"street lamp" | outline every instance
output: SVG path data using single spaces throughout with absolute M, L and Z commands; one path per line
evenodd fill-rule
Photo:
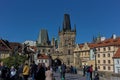
M 93 49 L 93 50 L 95 57 L 95 71 L 97 71 L 97 65 L 96 54 L 96 48 Z
M 76 55 L 77 55 L 77 59 L 76 62 L 77 60 L 76 64 L 79 66 L 77 67 L 81 66 L 80 54 L 80 53 L 77 52 Z

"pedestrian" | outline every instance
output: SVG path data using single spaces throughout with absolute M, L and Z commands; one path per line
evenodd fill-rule
M 38 80 L 45 80 L 45 72 L 44 68 L 40 62 L 38 65 L 36 76 L 35 79 Z
M 23 65 L 21 65 L 23 64 L 19 65 L 17 72 L 18 80 L 23 80 L 23 76 L 22 73 L 23 69 Z
M 70 68 L 71 72 L 72 74 L 73 72 L 73 68 L 72 64 Z
M 30 73 L 31 71 L 32 80 L 35 80 L 35 78 L 37 70 L 37 64 L 36 66 L 35 62 L 34 60 L 31 66 Z
M 90 80 L 90 66 L 86 66 L 86 80 Z
M 53 74 L 51 70 L 50 69 L 50 65 L 49 67 L 48 65 L 47 70 L 45 73 L 46 79 L 44 80 L 53 80 Z
M 94 79 L 95 80 L 99 80 L 99 75 L 98 72 Z
M 30 69 L 28 65 L 28 63 L 25 63 L 24 67 L 23 68 L 23 76 L 24 80 L 28 80 Z
M 77 74 L 77 68 L 75 66 L 75 74 Z
M 93 65 L 91 65 L 90 68 L 89 72 L 90 70 L 90 80 L 92 80 L 92 79 L 93 67 L 92 69 Z
M 83 76 L 85 76 L 86 70 L 86 63 L 83 67 Z
M 61 76 L 62 74 L 61 78 L 64 78 L 64 80 L 65 80 L 65 76 L 66 69 L 66 65 L 63 63 L 61 66 L 61 74 L 62 72 Z
M 10 80 L 17 80 L 15 79 L 16 75 L 16 71 L 18 71 L 13 67 L 15 66 L 11 66 L 10 73 Z
M 0 80 L 6 80 L 8 77 L 7 73 L 10 73 L 7 71 L 7 67 L 2 63 L 4 62 L 1 62 L 0 70 L 1 74 L 0 76 Z

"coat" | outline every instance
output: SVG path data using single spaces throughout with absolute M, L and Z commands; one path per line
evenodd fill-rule
M 38 80 L 45 80 L 45 69 L 42 67 L 39 69 L 38 70 L 36 73 L 35 79 Z
M 53 74 L 51 70 L 47 70 L 45 73 L 46 79 L 44 80 L 53 80 Z

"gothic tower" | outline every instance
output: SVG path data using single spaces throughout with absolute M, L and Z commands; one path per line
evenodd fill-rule
M 54 52 L 52 52 L 53 50 L 53 45 L 51 45 L 51 41 L 49 40 L 48 31 L 45 29 L 41 29 L 38 37 L 37 43 L 38 53 L 43 54 L 50 54 Z
M 63 26 L 62 29 L 59 29 L 59 39 L 60 39 L 58 48 L 59 50 L 59 54 L 62 54 L 63 58 L 63 62 L 68 65 L 72 65 L 73 63 L 73 52 L 75 44 L 76 32 L 76 27 L 75 25 L 73 30 L 72 27 L 71 29 L 70 18 L 69 14 L 64 14 Z

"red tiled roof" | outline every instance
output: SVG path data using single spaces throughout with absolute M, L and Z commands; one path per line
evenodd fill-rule
M 22 52 L 22 47 L 21 43 L 15 42 L 10 42 L 9 44 L 12 50 L 13 50 L 17 47 L 19 47 L 18 52 Z
M 101 42 L 101 44 L 98 44 L 97 42 L 97 47 L 112 46 L 114 46 L 114 45 L 118 46 L 119 45 L 120 47 L 120 37 L 119 37 L 115 39 L 109 38 L 111 39 L 107 39 Z
M 48 56 L 44 54 L 40 54 L 38 57 L 38 59 L 49 59 L 49 57 Z
M 115 39 L 109 38 L 111 39 L 107 39 L 103 41 L 96 43 L 88 43 L 88 45 L 90 48 L 99 47 L 112 46 L 120 46 L 120 37 L 119 37 Z M 82 48 L 84 44 L 79 44 L 79 47 Z
M 0 51 L 8 51 L 12 49 L 2 40 L 0 40 Z
M 114 55 L 113 58 L 120 58 L 120 47 Z

